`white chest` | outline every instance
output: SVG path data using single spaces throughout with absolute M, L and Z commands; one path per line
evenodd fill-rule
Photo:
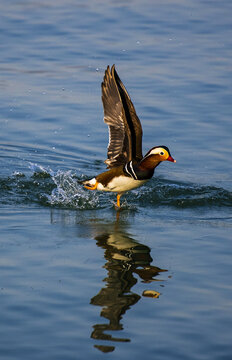
M 103 185 L 99 183 L 97 186 L 97 189 L 103 191 L 107 191 L 121 193 L 137 188 L 141 186 L 146 182 L 149 180 L 134 180 L 133 178 L 121 175 L 112 179 L 108 184 L 108 185 L 104 187 Z

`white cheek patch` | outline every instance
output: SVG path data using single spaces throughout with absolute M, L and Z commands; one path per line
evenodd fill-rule
M 148 154 L 151 155 L 160 154 L 160 152 L 166 153 L 166 152 L 163 148 L 159 147 L 158 148 L 152 149 L 150 153 Z

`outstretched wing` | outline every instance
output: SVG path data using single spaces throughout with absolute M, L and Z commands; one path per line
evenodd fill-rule
M 115 69 L 114 64 L 111 69 L 108 66 L 106 70 L 102 85 L 102 98 L 104 110 L 104 121 L 109 127 L 109 141 L 106 164 L 108 165 L 108 168 L 121 165 L 133 159 L 139 161 L 142 157 L 142 129 L 141 124 L 137 116 L 133 105 L 128 94 Z
M 141 123 L 136 113 L 134 106 L 126 89 L 124 85 L 120 79 L 114 67 L 113 66 L 114 69 L 115 77 L 121 97 L 124 109 L 126 116 L 126 120 L 131 132 L 132 154 L 132 158 L 137 161 L 139 161 L 143 158 L 142 151 L 142 128 Z

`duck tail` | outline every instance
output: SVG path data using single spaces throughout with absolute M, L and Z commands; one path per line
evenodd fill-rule
M 82 181 L 81 182 L 81 183 L 86 189 L 91 190 L 95 190 L 97 189 L 98 181 L 97 183 L 96 178 L 91 178 L 93 179 Z

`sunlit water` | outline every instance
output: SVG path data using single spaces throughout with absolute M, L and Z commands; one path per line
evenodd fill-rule
M 232 359 L 232 324 L 231 243 L 232 215 L 231 108 L 232 4 L 228 1 L 162 1 L 88 2 L 59 0 L 55 2 L 12 1 L 0 4 L 1 15 L 0 144 L 1 161 L 0 176 L 0 338 L 0 358 L 5 360 L 32 359 L 127 359 Z M 153 146 L 163 144 L 169 147 L 177 163 L 163 163 L 157 169 L 154 178 L 143 187 L 122 196 L 122 209 L 119 213 L 114 210 L 115 194 L 90 192 L 82 188 L 81 181 L 97 174 L 105 169 L 104 163 L 108 141 L 108 131 L 102 120 L 101 83 L 106 66 L 114 63 L 131 96 L 142 122 L 144 134 L 143 143 L 144 153 Z

